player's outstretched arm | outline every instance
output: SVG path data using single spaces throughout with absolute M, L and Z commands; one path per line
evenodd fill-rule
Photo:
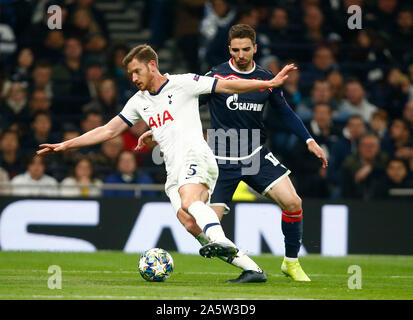
M 98 144 L 111 139 L 115 137 L 123 132 L 130 127 L 126 124 L 120 117 L 116 116 L 105 125 L 104 125 L 87 132 L 80 136 L 60 143 L 54 144 L 42 144 L 38 147 L 43 148 L 37 151 L 37 155 L 41 155 L 63 151 L 70 149 L 78 148 L 93 145 Z
M 249 80 L 245 79 L 231 80 L 225 80 L 219 79 L 216 85 L 215 92 L 231 94 L 238 93 L 238 94 L 255 91 L 277 87 L 281 86 L 288 77 L 288 73 L 291 71 L 297 70 L 297 67 L 293 64 L 289 64 L 284 67 L 274 78 L 268 81 L 262 80 Z

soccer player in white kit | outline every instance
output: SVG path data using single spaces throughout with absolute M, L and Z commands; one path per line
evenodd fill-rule
M 56 144 L 42 144 L 38 154 L 45 154 L 98 144 L 118 136 L 142 118 L 150 128 L 163 153 L 167 174 L 165 190 L 177 214 L 180 207 L 193 216 L 198 225 L 211 241 L 200 249 L 200 254 L 205 257 L 223 256 L 234 257 L 237 253 L 237 248 L 230 240 L 226 238 L 217 215 L 207 204 L 218 176 L 218 168 L 213 154 L 204 138 L 199 114 L 198 95 L 216 92 L 232 94 L 261 90 L 281 86 L 287 77 L 288 72 L 296 69 L 295 65 L 288 65 L 270 81 L 252 80 L 224 80 L 201 76 L 194 74 L 170 75 L 162 75 L 158 68 L 158 58 L 156 53 L 149 45 L 141 45 L 132 49 L 125 58 L 123 62 L 132 80 L 140 90 L 128 101 L 122 111 L 105 125 L 94 129 L 78 137 Z

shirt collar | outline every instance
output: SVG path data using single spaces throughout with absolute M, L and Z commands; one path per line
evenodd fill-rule
M 233 70 L 238 73 L 243 74 L 249 74 L 255 71 L 256 65 L 254 61 L 252 61 L 253 66 L 251 70 L 247 71 L 241 71 L 236 68 L 233 62 L 233 58 L 231 58 L 228 63 L 232 70 Z

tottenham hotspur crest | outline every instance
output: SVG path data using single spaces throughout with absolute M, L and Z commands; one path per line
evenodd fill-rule
M 169 104 L 172 104 L 172 99 L 171 101 L 172 95 L 168 95 L 169 100 Z

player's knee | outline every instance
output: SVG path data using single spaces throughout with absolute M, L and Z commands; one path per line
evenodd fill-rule
M 302 208 L 302 199 L 297 195 L 294 196 L 285 203 L 285 208 L 283 209 L 289 212 L 296 212 L 301 210 Z
M 180 192 L 181 198 L 181 207 L 184 211 L 189 212 L 189 209 L 191 205 L 195 202 L 200 200 L 200 196 L 198 193 L 194 192 L 191 193 L 187 192 L 182 192 L 181 194 Z
M 181 204 L 181 208 L 187 212 L 189 212 L 189 207 L 195 202 L 194 200 L 189 198 L 184 198 L 186 199 L 182 199 Z

